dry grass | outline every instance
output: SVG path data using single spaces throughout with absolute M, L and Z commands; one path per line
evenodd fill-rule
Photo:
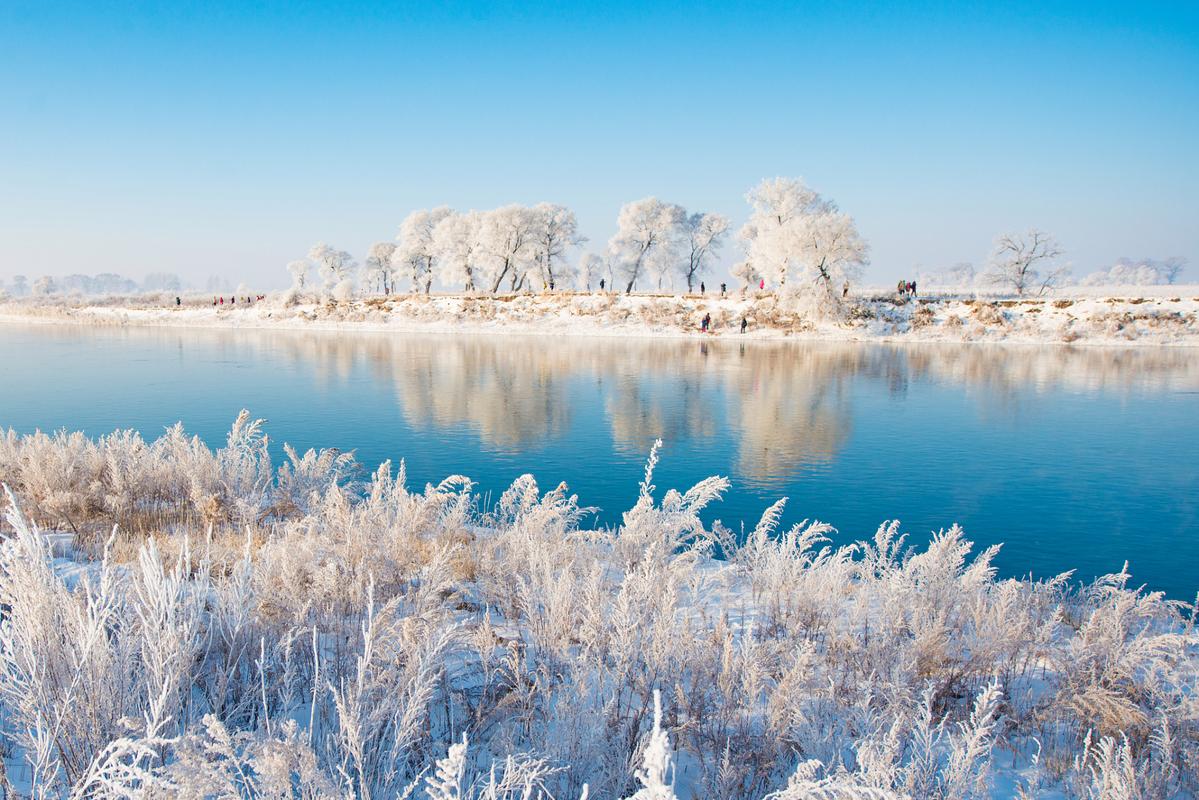
M 460 769 L 482 794 L 509 768 L 520 773 L 514 795 L 622 797 L 651 784 L 663 800 L 691 795 L 751 799 L 805 787 L 839 796 L 972 797 L 996 770 L 1049 794 L 1088 796 L 1092 780 L 1127 777 L 1139 797 L 1162 797 L 1197 789 L 1199 656 L 1192 616 L 1119 573 L 1090 585 L 997 578 L 994 548 L 977 553 L 956 526 L 913 550 L 893 522 L 853 547 L 831 547 L 820 523 L 779 529 L 780 502 L 743 538 L 702 521 L 701 511 L 729 487 L 713 477 L 682 493 L 653 487 L 654 452 L 636 502 L 614 531 L 581 528 L 584 512 L 563 486 L 543 492 L 530 476 L 520 477 L 485 515 L 464 477 L 414 491 L 386 465 L 359 484 L 337 450 L 290 455 L 284 472 L 260 459 L 261 428 L 243 414 L 221 450 L 211 451 L 177 432 L 149 444 L 127 434 L 90 441 L 74 435 L 0 439 L 0 465 L 24 506 L 97 524 L 153 501 L 174 509 L 171 526 L 118 534 L 88 581 L 64 586 L 22 515 L 10 510 L 10 537 L 0 549 L 0 704 L 11 763 L 25 762 L 53 792 L 90 796 L 178 796 L 184 787 L 217 786 L 228 768 L 258 796 L 400 796 L 467 734 Z M 635 764 L 661 763 L 668 746 L 687 767 L 672 789 Z M 215 496 L 228 511 L 202 525 L 204 498 Z M 96 463 L 120 465 L 98 473 L 99 486 L 76 480 Z

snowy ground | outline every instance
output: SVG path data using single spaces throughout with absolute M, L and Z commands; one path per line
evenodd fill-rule
M 213 306 L 209 297 L 190 297 L 177 309 L 172 298 L 114 298 L 106 300 L 21 300 L 0 304 L 0 319 L 83 322 L 92 324 L 318 328 L 441 332 L 544 333 L 556 335 L 699 336 L 702 316 L 711 315 L 711 336 L 739 337 L 742 318 L 748 323 L 745 337 L 897 341 L 962 341 L 1103 344 L 1142 343 L 1184 345 L 1199 344 L 1199 286 L 1072 288 L 1047 297 L 1019 298 L 938 289 L 915 300 L 868 288 L 848 299 L 838 318 L 806 314 L 769 292 L 694 295 L 572 293 L 501 295 L 399 295 L 338 302 L 310 298 L 290 306 L 274 294 L 258 304 Z

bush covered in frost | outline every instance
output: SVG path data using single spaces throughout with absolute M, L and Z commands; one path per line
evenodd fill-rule
M 336 451 L 294 453 L 275 470 L 259 423 L 244 413 L 216 452 L 176 427 L 152 443 L 126 432 L 91 441 L 74 433 L 0 438 L 0 476 L 11 488 L 0 560 L 0 680 L 5 792 L 39 797 L 568 798 L 968 798 L 984 796 L 1142 798 L 1192 795 L 1199 775 L 1199 649 L 1191 610 L 1133 586 L 1124 572 L 1079 588 L 1064 575 L 1047 581 L 997 580 L 991 548 L 975 555 L 960 528 L 950 528 L 916 551 L 890 521 L 868 542 L 834 549 L 819 522 L 780 531 L 781 501 L 743 538 L 701 520 L 703 508 L 729 488 L 724 478 L 711 478 L 684 492 L 655 490 L 652 453 L 638 500 L 615 529 L 589 529 L 586 512 L 562 485 L 545 493 L 526 475 L 483 511 L 466 477 L 411 490 L 388 463 L 358 483 L 352 458 Z M 73 562 L 55 557 L 30 518 L 73 527 L 80 551 Z

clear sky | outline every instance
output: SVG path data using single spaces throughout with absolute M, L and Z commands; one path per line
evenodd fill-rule
M 0 9 L 0 275 L 173 271 L 200 285 L 211 273 L 255 285 L 285 284 L 285 264 L 322 239 L 362 257 L 372 241 L 392 239 L 408 210 L 445 203 L 463 209 L 548 200 L 573 206 L 593 248 L 607 242 L 621 203 L 652 194 L 694 210 L 716 210 L 743 221 L 745 191 L 763 177 L 799 176 L 854 215 L 873 249 L 869 278 L 880 281 L 965 261 L 982 264 L 997 233 L 1037 226 L 1056 234 L 1079 274 L 1107 266 L 1118 257 L 1187 257 L 1191 279 L 1199 276 L 1199 3 L 1085 2 L 876 4 L 870 3 L 468 3 L 189 2 L 2 0 Z

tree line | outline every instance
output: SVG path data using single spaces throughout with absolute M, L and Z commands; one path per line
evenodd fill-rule
M 429 293 L 434 282 L 468 292 L 494 293 L 579 287 L 590 290 L 600 281 L 614 289 L 665 288 L 679 281 L 693 292 L 706 276 L 730 232 L 730 219 L 716 212 L 689 212 L 683 206 L 650 197 L 625 204 L 618 213 L 616 232 L 602 252 L 583 252 L 571 258 L 588 240 L 579 233 L 575 213 L 565 206 L 545 202 L 534 206 L 508 205 L 493 210 L 460 212 L 445 206 L 414 211 L 402 221 L 396 240 L 373 243 L 361 269 L 351 253 L 322 242 L 288 266 L 296 291 L 321 287 L 335 297 L 349 298 L 359 286 L 366 291 L 390 293 L 406 282 L 411 291 Z M 746 257 L 733 268 L 733 275 L 747 284 L 831 288 L 856 277 L 868 262 L 868 248 L 852 217 L 799 180 L 777 178 L 762 182 L 746 195 L 751 207 L 750 219 L 737 233 Z
M 690 212 L 682 206 L 651 196 L 620 207 L 615 234 L 600 251 L 582 251 L 588 240 L 579 233 L 575 212 L 562 205 L 545 202 L 533 206 L 509 205 L 490 210 L 461 212 L 445 206 L 413 211 L 402 222 L 395 240 L 373 243 L 362 268 L 350 253 L 322 242 L 314 246 L 306 257 L 288 263 L 294 291 L 321 288 L 332 296 L 346 300 L 358 290 L 390 294 L 406 283 L 410 292 L 429 293 L 434 283 L 469 293 L 540 291 L 568 288 L 624 290 L 673 288 L 678 280 L 691 293 L 702 283 L 731 232 L 729 217 L 713 212 Z M 742 256 L 730 270 L 742 286 L 838 298 L 869 262 L 869 247 L 853 217 L 799 179 L 765 179 L 746 193 L 750 217 L 736 233 Z M 1034 228 L 1027 232 L 1000 235 L 979 281 L 1022 295 L 1042 293 L 1068 282 L 1072 271 L 1062 261 L 1064 252 L 1053 236 Z M 1173 284 L 1182 268 L 1180 259 L 1169 259 L 1170 270 L 1160 271 Z M 976 283 L 973 266 L 963 286 Z M 1138 282 L 1149 280 L 1138 272 Z

